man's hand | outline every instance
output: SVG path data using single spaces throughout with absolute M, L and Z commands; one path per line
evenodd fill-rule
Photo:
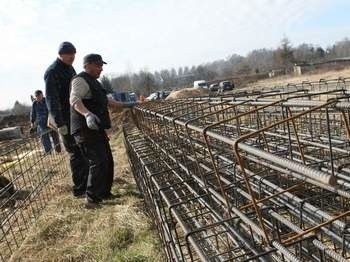
M 123 111 L 123 107 L 121 102 L 117 101 L 114 99 L 108 96 L 107 99 L 108 97 L 108 104 L 109 108 L 110 108 L 115 112 L 121 112 Z
M 85 113 L 86 123 L 89 129 L 98 130 L 99 130 L 99 126 L 98 124 L 100 123 L 100 119 L 94 114 L 90 112 L 86 114 Z
M 66 125 L 64 125 L 58 128 L 58 133 L 64 136 L 67 135 L 68 135 L 68 129 Z
M 35 126 L 33 124 L 29 130 L 29 133 L 32 135 L 36 133 L 36 131 L 37 131 Z
M 31 123 L 31 128 L 29 130 L 30 135 L 31 134 L 35 134 L 37 131 L 37 124 L 34 122 Z

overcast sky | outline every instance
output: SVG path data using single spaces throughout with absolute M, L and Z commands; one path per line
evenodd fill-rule
M 56 58 L 58 45 L 63 41 L 70 41 L 78 48 L 74 66 L 77 72 L 82 71 L 82 57 L 88 53 L 100 53 L 108 64 L 104 68 L 104 74 L 121 73 L 146 69 L 151 71 L 174 67 L 195 65 L 223 58 L 235 53 L 245 55 L 251 50 L 261 48 L 274 48 L 278 46 L 283 35 L 287 36 L 294 46 L 304 42 L 316 44 L 325 47 L 350 35 L 350 0 L 185 0 L 42 0 L 0 0 L 0 57 L 2 62 L 0 66 L 0 109 L 11 107 L 16 100 L 30 104 L 30 95 L 37 89 L 44 89 L 43 73 L 47 67 Z

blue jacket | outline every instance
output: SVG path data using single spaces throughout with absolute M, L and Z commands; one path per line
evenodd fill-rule
M 30 118 L 31 123 L 35 123 L 36 122 L 41 128 L 45 128 L 47 127 L 48 115 L 48 111 L 45 99 L 44 97 L 43 100 L 41 102 L 35 101 L 33 102 L 31 111 Z
M 55 123 L 54 123 L 58 128 L 66 124 L 69 128 L 70 120 L 70 106 L 69 102 L 70 88 L 70 83 L 72 79 L 76 74 L 74 68 L 65 64 L 57 58 L 47 69 L 44 76 L 46 92 L 46 101 L 49 112 L 53 119 Z

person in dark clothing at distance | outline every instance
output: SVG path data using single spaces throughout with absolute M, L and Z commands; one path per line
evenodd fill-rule
M 58 135 L 56 131 L 49 128 L 47 124 L 48 122 L 48 111 L 45 99 L 41 90 L 37 90 L 35 93 L 30 116 L 31 125 L 32 129 L 37 129 L 38 134 L 40 135 L 43 146 L 46 153 L 51 152 L 52 147 L 50 137 L 51 136 L 56 152 L 61 152 L 61 148 Z
M 77 197 L 85 196 L 88 171 L 88 163 L 81 153 L 79 148 L 70 132 L 70 109 L 69 98 L 70 82 L 76 73 L 72 65 L 75 58 L 76 48 L 69 42 L 64 42 L 60 44 L 58 52 L 58 57 L 47 69 L 44 76 L 46 91 L 46 101 L 49 113 L 49 124 L 57 129 L 62 138 L 62 141 L 70 157 L 70 164 L 73 183 L 73 195 Z
M 103 69 L 103 64 L 106 64 L 98 54 L 90 54 L 84 57 L 84 72 L 79 73 L 72 81 L 70 98 L 71 110 L 71 131 L 85 156 L 89 161 L 89 173 L 86 194 L 87 201 L 85 208 L 98 208 L 103 199 L 107 199 L 113 197 L 111 191 L 113 180 L 113 158 L 110 147 L 108 138 L 105 131 L 111 127 L 111 123 L 108 110 L 108 105 L 115 108 L 128 107 L 132 107 L 134 103 L 121 103 L 116 101 L 112 98 L 108 97 L 106 93 L 98 79 Z

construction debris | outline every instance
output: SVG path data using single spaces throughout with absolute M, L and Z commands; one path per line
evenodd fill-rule
M 0 141 L 5 140 L 15 139 L 19 139 L 24 137 L 24 134 L 23 127 L 15 126 L 16 127 L 11 127 L 0 129 Z

